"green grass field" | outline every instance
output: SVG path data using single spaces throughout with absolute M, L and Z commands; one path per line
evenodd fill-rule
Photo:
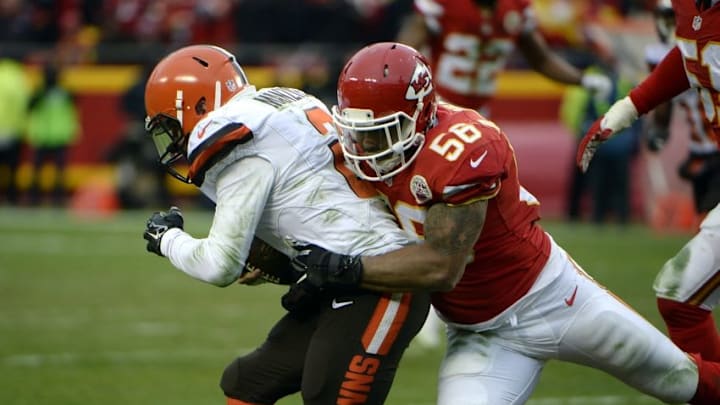
M 235 285 L 224 289 L 200 283 L 174 269 L 168 261 L 146 252 L 141 235 L 148 212 L 123 213 L 109 219 L 80 219 L 60 210 L 18 210 L 0 206 L 0 405 L 97 405 L 224 404 L 218 385 L 220 373 L 231 359 L 250 350 L 261 340 L 282 311 L 278 300 L 285 288 L 268 285 L 253 287 Z M 546 227 L 589 273 L 618 294 L 656 325 L 661 325 L 650 286 L 657 270 L 688 239 L 689 235 L 657 236 L 640 226 L 625 229 L 546 223 Z M 594 370 L 551 361 L 546 368 L 530 405 L 628 405 L 660 403 L 626 388 L 624 384 Z M 434 403 L 437 367 L 443 350 L 426 350 L 412 344 L 400 367 L 388 405 L 429 405 Z M 186 229 L 197 236 L 204 236 L 212 218 L 208 212 L 186 211 Z M 280 401 L 279 405 L 302 404 L 297 396 Z

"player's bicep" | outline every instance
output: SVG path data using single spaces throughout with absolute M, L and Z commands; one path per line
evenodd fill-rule
M 488 202 L 487 200 L 478 200 L 471 203 L 459 205 L 452 205 L 441 203 L 436 204 L 430 207 L 427 213 L 424 226 L 425 241 L 439 252 L 449 255 L 466 255 L 471 252 L 481 233 L 485 220 Z

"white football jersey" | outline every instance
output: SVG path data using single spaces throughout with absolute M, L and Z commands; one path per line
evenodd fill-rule
M 334 154 L 330 147 L 337 142 L 337 136 L 326 106 L 317 99 L 298 90 L 287 88 L 268 88 L 257 91 L 251 87 L 211 113 L 197 124 L 190 136 L 188 144 L 188 157 L 202 159 L 204 151 L 211 151 L 223 136 L 241 138 L 232 146 L 211 154 L 201 186 L 202 192 L 217 204 L 212 227 L 208 239 L 191 241 L 184 235 L 184 244 L 176 240 L 180 232 L 168 233 L 163 239 L 161 248 L 176 266 L 192 276 L 219 285 L 234 281 L 244 266 L 252 239 L 255 234 L 275 248 L 291 256 L 295 254 L 292 243 L 311 243 L 338 253 L 356 255 L 376 255 L 397 249 L 409 243 L 408 235 L 401 230 L 379 196 L 360 198 L 350 185 L 355 179 L 345 177 L 339 170 L 344 163 L 342 156 Z M 224 270 L 204 270 L 208 263 L 215 263 Z M 218 263 L 217 256 L 229 256 Z

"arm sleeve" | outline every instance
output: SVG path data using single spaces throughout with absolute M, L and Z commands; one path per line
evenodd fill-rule
M 226 286 L 234 282 L 242 273 L 256 228 L 273 185 L 273 169 L 271 164 L 263 159 L 254 157 L 241 159 L 226 168 L 219 174 L 217 182 L 217 203 L 212 225 L 207 238 L 197 239 L 179 229 L 171 229 L 163 237 L 161 243 L 161 251 L 171 262 L 176 267 L 193 278 L 218 286 Z
M 644 114 L 661 104 L 670 100 L 690 87 L 684 67 L 682 56 L 676 45 L 668 54 L 655 68 L 645 80 L 639 84 L 630 92 L 629 96 L 636 108 L 639 115 Z

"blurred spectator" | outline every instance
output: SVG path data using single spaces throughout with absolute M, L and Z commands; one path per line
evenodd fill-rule
M 144 127 L 145 117 L 144 95 L 146 82 L 155 63 L 148 63 L 144 67 L 136 82 L 123 94 L 121 101 L 121 109 L 128 119 L 128 124 L 124 136 L 110 152 L 109 160 L 117 165 L 116 190 L 121 207 L 130 209 L 143 208 L 149 206 L 170 206 L 170 197 L 166 182 L 166 171 L 157 163 L 157 152 L 151 138 L 147 135 Z
M 10 204 L 18 203 L 17 171 L 20 161 L 22 141 L 31 89 L 22 65 L 13 59 L 3 58 L 0 61 L 0 105 L 3 111 L 0 115 L 0 200 L 4 196 Z
M 41 170 L 45 162 L 50 160 L 54 168 L 53 202 L 57 205 L 63 204 L 66 196 L 65 177 L 68 149 L 78 137 L 80 129 L 80 124 L 73 97 L 58 81 L 58 70 L 52 63 L 48 63 L 43 70 L 43 84 L 32 98 L 30 104 L 27 133 L 28 142 L 33 151 L 33 170 L 30 188 L 30 203 L 34 205 L 41 202 Z
M 584 176 L 578 169 L 573 156 L 572 167 L 573 175 L 568 193 L 568 202 L 567 215 L 569 220 L 577 221 L 582 219 L 581 205 L 584 193 L 589 189 L 592 199 L 592 221 L 597 224 L 605 223 L 612 215 L 618 224 L 627 224 L 630 219 L 630 200 L 631 162 L 637 155 L 642 126 L 640 120 L 626 130 L 625 136 L 613 138 L 601 146 L 596 153 L 593 165 Z M 566 90 L 561 109 L 561 121 L 578 137 L 578 143 L 594 121 L 605 113 L 613 102 L 625 96 L 633 84 L 619 77 L 613 72 L 607 71 L 608 76 L 612 79 L 613 86 L 609 97 L 605 99 L 594 97 L 582 88 L 570 88 Z

